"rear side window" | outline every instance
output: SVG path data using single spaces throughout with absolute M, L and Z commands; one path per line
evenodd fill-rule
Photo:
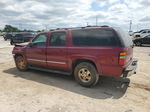
M 66 33 L 64 32 L 55 32 L 51 33 L 50 47 L 51 46 L 65 46 L 66 44 Z
M 72 41 L 74 45 L 81 46 L 118 46 L 118 44 L 116 40 L 116 36 L 113 30 L 109 29 L 104 29 L 101 28 L 97 29 L 90 29 L 76 30 L 72 31 Z
M 129 36 L 127 32 L 119 28 L 115 28 L 115 29 L 121 40 L 123 44 L 123 46 L 128 47 L 132 45 L 133 45 L 132 38 L 130 37 Z

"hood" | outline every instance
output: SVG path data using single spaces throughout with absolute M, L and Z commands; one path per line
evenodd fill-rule
M 133 40 L 138 40 L 143 38 L 139 37 L 137 38 L 133 38 Z
M 24 42 L 26 43 L 15 44 L 15 46 L 23 47 L 28 45 L 30 43 L 28 42 Z

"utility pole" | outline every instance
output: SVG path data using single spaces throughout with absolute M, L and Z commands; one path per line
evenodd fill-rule
M 98 24 L 98 17 L 96 15 L 96 27 Z
M 45 29 L 47 32 L 48 26 L 48 25 L 45 25 Z
M 130 20 L 129 31 L 131 31 L 132 27 L 132 20 Z
M 89 25 L 88 21 L 87 23 L 87 27 Z
M 21 31 L 22 27 L 22 24 L 20 22 L 19 24 L 19 28 Z
M 139 31 L 140 27 L 140 23 L 138 23 L 137 26 L 137 31 Z

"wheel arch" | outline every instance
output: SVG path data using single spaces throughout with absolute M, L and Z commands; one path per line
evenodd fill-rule
M 77 58 L 78 59 L 74 59 L 72 62 L 72 73 L 73 73 L 75 68 L 79 63 L 83 62 L 87 62 L 93 64 L 91 65 L 95 65 L 94 66 L 99 74 L 100 74 L 101 76 L 102 72 L 101 68 L 97 65 L 96 61 L 95 61 L 91 59 L 89 59 Z
M 19 56 L 25 57 L 21 54 L 17 53 L 18 54 L 14 54 L 14 58 L 18 57 Z

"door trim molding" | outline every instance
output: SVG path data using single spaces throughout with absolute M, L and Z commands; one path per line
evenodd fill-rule
M 45 60 L 41 60 L 35 59 L 26 59 L 30 61 L 42 62 L 47 62 Z
M 62 62 L 52 61 L 46 61 L 44 60 L 32 59 L 31 58 L 26 60 L 39 62 L 44 62 L 56 64 L 66 64 L 66 62 Z
M 62 62 L 50 61 L 46 61 L 49 63 L 60 64 L 66 64 L 66 62 Z

